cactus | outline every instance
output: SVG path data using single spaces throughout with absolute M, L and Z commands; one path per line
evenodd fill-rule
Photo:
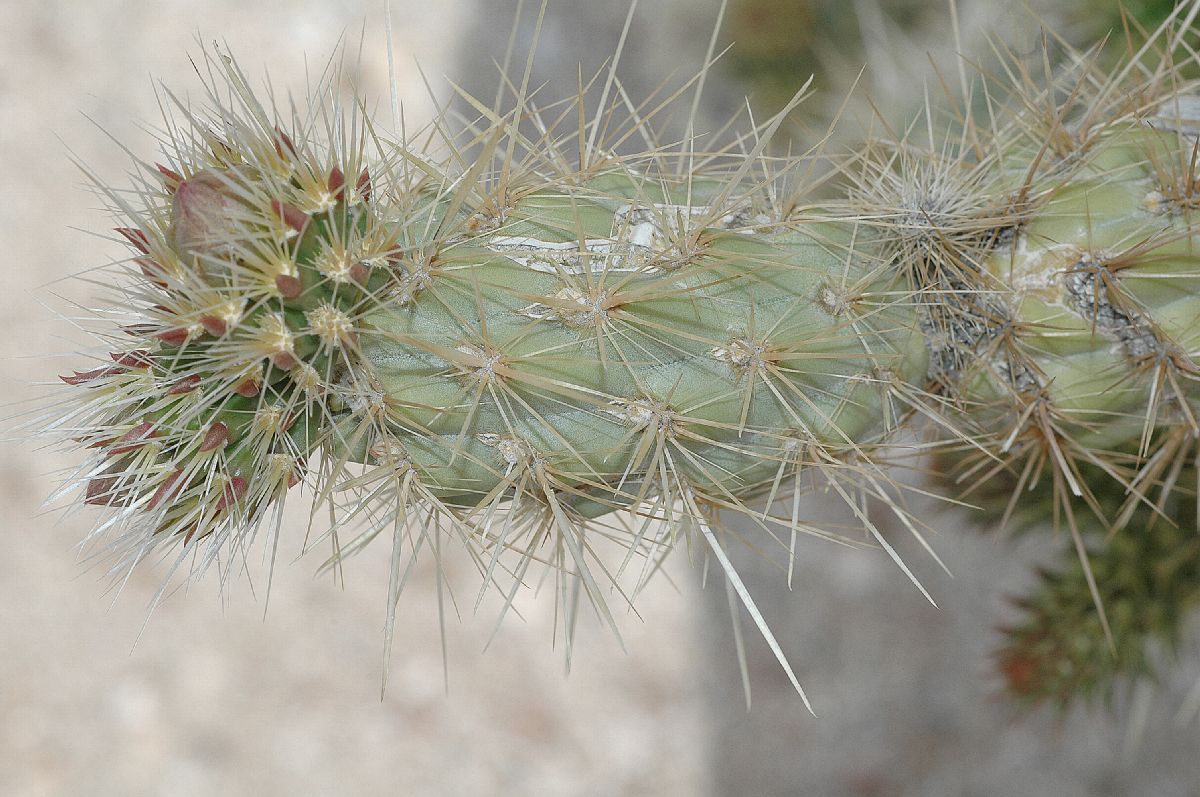
M 609 72 L 599 108 L 587 118 L 583 100 L 536 110 L 521 92 L 511 112 L 470 101 L 480 116 L 455 135 L 445 120 L 391 142 L 357 113 L 334 104 L 282 119 L 256 99 L 241 71 L 220 53 L 211 57 L 210 109 L 171 123 L 165 164 L 144 164 L 140 205 L 109 191 L 132 252 L 119 301 L 134 317 L 107 344 L 109 361 L 66 377 L 72 402 L 50 426 L 94 454 L 69 485 L 114 512 L 98 529 L 129 566 L 158 548 L 215 557 L 244 551 L 258 528 L 277 528 L 288 489 L 303 481 L 333 514 L 332 530 L 360 529 L 349 543 L 335 537 L 331 564 L 387 530 L 394 538 L 393 598 L 404 581 L 401 550 L 435 549 L 443 533 L 463 543 L 483 582 L 513 596 L 534 562 L 550 563 L 570 634 L 580 592 L 609 620 L 608 596 L 633 600 L 619 577 L 638 556 L 639 584 L 680 539 L 696 537 L 711 552 L 785 665 L 747 590 L 724 555 L 723 512 L 751 517 L 769 544 L 788 550 L 798 532 L 838 536 L 805 523 L 797 495 L 809 473 L 820 473 L 899 562 L 862 507 L 866 498 L 882 498 L 917 532 L 884 468 L 889 452 L 906 450 L 901 428 L 921 422 L 938 441 L 969 446 L 984 477 L 1000 467 L 1020 473 L 1018 487 L 1046 478 L 1067 513 L 1078 498 L 1105 515 L 1079 470 L 1085 465 L 1132 489 L 1179 441 L 1196 437 L 1199 271 L 1196 267 L 1196 137 L 1191 90 L 1170 58 L 1189 53 L 1183 35 L 1167 24 L 1156 34 L 1165 54 L 1155 62 L 1149 48 L 1112 77 L 1082 67 L 1039 87 L 1027 73 L 1006 108 L 990 107 L 986 124 L 962 115 L 922 148 L 912 139 L 872 143 L 837 165 L 845 200 L 812 205 L 799 174 L 812 160 L 768 157 L 768 143 L 794 102 L 732 146 L 701 151 L 697 140 L 625 155 L 630 138 L 657 141 L 646 110 L 616 120 L 626 102 Z
M 1188 615 L 1200 601 L 1200 540 L 1196 498 L 1195 452 L 1182 451 L 1162 459 L 1172 465 L 1164 474 L 1145 467 L 1134 492 L 1123 493 L 1110 474 L 1093 465 L 1081 465 L 1080 476 L 1101 508 L 1101 515 L 1084 514 L 1076 519 L 1087 557 L 1064 551 L 1052 565 L 1038 569 L 1032 589 L 1010 599 L 1017 616 L 1000 627 L 1002 641 L 994 657 L 1007 694 L 1027 709 L 1049 702 L 1064 711 L 1080 700 L 1113 701 L 1120 689 L 1141 678 L 1155 678 L 1179 647 Z M 1003 469 L 973 487 L 969 499 L 983 510 L 972 518 L 985 527 L 1004 527 L 1025 537 L 1039 531 L 1050 522 L 1062 522 L 1061 502 L 1048 479 L 1018 487 L 1019 473 Z M 947 489 L 953 481 L 947 474 L 965 471 L 964 452 L 940 452 L 936 471 Z M 1103 613 L 1097 612 L 1092 586 L 1098 589 Z M 1136 475 L 1120 467 L 1122 478 L 1133 479 Z
M 1128 525 L 1108 535 L 1093 535 L 1087 561 L 1099 590 L 1110 632 L 1107 639 L 1093 603 L 1082 561 L 1078 558 L 1041 573 L 1033 592 L 1014 601 L 1021 615 L 1018 621 L 1003 628 L 1004 640 L 996 659 L 1009 693 L 1030 706 L 1049 700 L 1064 709 L 1075 701 L 1091 698 L 1111 699 L 1118 687 L 1132 679 L 1157 675 L 1162 657 L 1155 654 L 1156 647 L 1169 655 L 1177 650 L 1187 615 L 1200 603 L 1200 540 L 1195 521 L 1195 495 L 1185 499 L 1174 495 L 1166 506 L 1152 508 L 1138 502 Z

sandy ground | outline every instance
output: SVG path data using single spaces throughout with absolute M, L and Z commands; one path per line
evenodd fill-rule
M 698 795 L 1195 795 L 1200 778 L 1200 729 L 1173 725 L 1173 712 L 1200 675 L 1199 650 L 1162 689 L 1117 712 L 1019 719 L 997 701 L 987 658 L 1004 591 L 1018 587 L 1043 549 L 1014 549 L 988 535 L 964 534 L 962 517 L 942 514 L 939 547 L 957 578 L 941 577 L 927 560 L 920 567 L 943 609 L 929 607 L 884 557 L 808 543 L 794 592 L 785 590 L 778 573 L 743 555 L 741 566 L 815 700 L 821 719 L 805 714 L 763 646 L 751 638 L 754 710 L 746 714 L 738 681 L 723 590 L 701 590 L 683 558 L 622 623 L 626 653 L 601 628 L 583 628 L 572 674 L 564 676 L 550 599 L 522 601 L 523 622 L 510 622 L 487 651 L 490 612 L 449 623 L 448 693 L 444 685 L 433 572 L 424 570 L 403 599 L 389 691 L 379 700 L 387 547 L 380 544 L 350 564 L 344 583 L 313 577 L 321 553 L 299 560 L 305 516 L 291 514 L 265 616 L 265 566 L 235 577 L 224 594 L 214 574 L 165 600 L 144 625 L 165 570 L 147 562 L 115 596 L 101 570 L 81 561 L 74 547 L 93 521 L 92 513 L 46 514 L 39 504 L 74 458 L 21 443 L 4 446 L 3 485 L 5 550 L 0 570 L 0 795 Z M 142 155 L 152 152 L 152 139 L 138 125 L 158 118 L 151 77 L 183 91 L 196 88 L 188 57 L 204 41 L 222 37 L 255 77 L 267 66 L 278 88 L 302 89 L 304 70 L 321 63 L 339 36 L 364 45 L 357 81 L 383 107 L 388 87 L 380 2 L 9 2 L 0 41 L 0 246 L 10 279 L 0 315 L 1 398 L 17 412 L 78 361 L 62 356 L 84 339 L 59 317 L 99 292 L 63 278 L 125 255 L 121 245 L 98 238 L 112 226 L 85 190 L 71 152 L 109 183 L 121 184 L 127 162 L 108 134 Z M 489 97 L 512 10 L 506 4 L 394 1 L 398 85 L 410 120 L 431 112 L 414 58 L 436 84 L 445 73 Z M 666 0 L 643 9 L 647 21 L 631 38 L 628 68 L 645 76 L 688 71 L 702 56 L 713 4 Z M 619 35 L 624 10 L 563 0 L 545 21 L 541 78 L 573 76 L 575 60 L 597 69 Z M 714 84 L 711 115 L 729 112 L 737 90 Z

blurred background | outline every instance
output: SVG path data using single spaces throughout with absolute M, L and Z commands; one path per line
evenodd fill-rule
M 745 707 L 724 589 L 701 590 L 698 572 L 681 555 L 622 624 L 624 650 L 602 627 L 583 627 L 569 676 L 554 642 L 553 601 L 526 599 L 488 648 L 494 612 L 470 613 L 471 595 L 447 624 L 445 660 L 437 616 L 435 573 L 426 567 L 401 599 L 389 689 L 379 698 L 388 546 L 380 543 L 348 565 L 344 581 L 314 576 L 321 552 L 300 559 L 307 516 L 291 514 L 266 606 L 266 562 L 221 584 L 216 571 L 158 600 L 167 568 L 149 560 L 116 592 L 101 563 L 83 559 L 77 547 L 95 514 L 50 512 L 40 505 L 74 457 L 11 441 L 2 456 L 5 553 L 0 565 L 0 795 L 848 795 L 1197 795 L 1200 782 L 1200 726 L 1183 711 L 1200 680 L 1200 634 L 1190 629 L 1181 666 L 1105 708 L 1020 714 L 1002 700 L 990 655 L 1009 594 L 1029 584 L 1031 568 L 1058 548 L 1054 539 L 1006 540 L 943 506 L 917 506 L 942 532 L 934 541 L 952 580 L 898 533 L 892 538 L 942 607 L 930 607 L 885 555 L 804 540 L 790 592 L 776 566 L 736 551 L 737 563 L 821 715 L 807 715 L 764 643 L 746 626 L 753 709 Z M 517 5 L 513 0 L 392 1 L 395 66 L 389 77 L 381 0 L 7 2 L 0 40 L 0 245 L 8 264 L 0 328 L 5 414 L 20 415 L 77 361 L 69 353 L 87 339 L 72 328 L 73 304 L 91 304 L 101 291 L 71 277 L 125 256 L 74 158 L 110 185 L 125 185 L 129 163 L 117 141 L 139 156 L 153 157 L 157 80 L 182 94 L 199 89 L 189 57 L 215 38 L 226 42 L 250 75 L 299 94 L 342 40 L 353 78 L 384 120 L 393 78 L 411 126 L 430 117 L 451 80 L 490 101 Z M 1121 26 L 1115 3 L 1039 0 L 1023 11 L 985 0 L 961 0 L 956 38 L 947 4 L 912 0 L 731 0 L 716 46 L 735 45 L 709 74 L 699 124 L 712 130 L 749 101 L 758 121 L 777 110 L 812 72 L 817 93 L 788 122 L 797 148 L 813 144 L 865 65 L 840 134 L 847 144 L 877 115 L 902 127 L 959 52 L 987 61 L 989 35 L 1024 53 L 1035 50 L 1040 22 L 1080 44 Z M 715 0 L 657 0 L 638 7 L 620 70 L 633 97 L 686 80 L 701 67 L 721 4 Z M 550 99 L 575 92 L 577 77 L 603 68 L 621 34 L 626 5 L 552 0 L 541 27 L 532 82 Z M 537 3 L 528 2 L 514 40 L 521 63 L 533 45 Z M 1164 11 L 1149 2 L 1133 9 L 1150 20 Z M 837 516 L 815 496 L 807 514 Z

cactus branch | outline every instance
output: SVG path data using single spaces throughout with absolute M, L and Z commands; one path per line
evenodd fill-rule
M 626 604 L 672 548 L 691 540 L 712 553 L 782 662 L 782 655 L 723 551 L 722 513 L 746 515 L 763 533 L 751 544 L 793 552 L 798 532 L 855 541 L 804 521 L 796 491 L 811 478 L 833 490 L 932 602 L 863 507 L 880 499 L 922 538 L 885 466 L 891 455 L 911 450 L 905 428 L 971 452 L 963 470 L 985 484 L 1000 470 L 1019 474 L 1017 488 L 1048 484 L 1073 533 L 1088 588 L 1109 638 L 1104 602 L 1112 587 L 1092 567 L 1074 518 L 1080 501 L 1105 524 L 1119 518 L 1100 496 L 1117 485 L 1137 507 L 1152 486 L 1177 490 L 1168 449 L 1197 436 L 1200 271 L 1196 248 L 1197 136 L 1191 8 L 1178 11 L 1123 68 L 1102 74 L 1083 53 L 1062 73 L 1036 77 L 1017 56 L 1006 58 L 1008 97 L 980 78 L 983 113 L 926 111 L 926 132 L 871 141 L 816 181 L 799 178 L 817 157 L 775 157 L 769 144 L 794 103 L 724 146 L 694 134 L 669 147 L 651 121 L 680 100 L 681 92 L 634 107 L 611 70 L 589 118 L 586 87 L 571 101 L 535 106 L 522 81 L 511 109 L 465 98 L 471 117 L 456 126 L 448 110 L 428 127 L 389 138 L 353 105 L 336 101 L 336 75 L 287 116 L 258 100 L 238 66 L 220 50 L 206 53 L 208 108 L 179 101 L 164 130 L 165 164 L 143 163 L 137 202 L 107 188 L 132 257 L 122 265 L 116 303 L 130 318 L 117 335 L 105 330 L 102 361 L 63 377 L 68 395 L 49 426 L 92 454 L 68 485 L 110 512 L 95 532 L 128 567 L 154 550 L 203 551 L 207 561 L 245 551 L 262 525 L 277 535 L 285 497 L 302 483 L 332 515 L 330 567 L 386 531 L 394 537 L 388 625 L 411 558 L 454 539 L 508 606 L 536 562 L 554 574 L 568 643 L 582 595 L 615 631 L 610 599 Z M 814 181 L 840 186 L 843 198 L 815 205 Z M 621 580 L 636 558 L 644 563 L 632 588 Z

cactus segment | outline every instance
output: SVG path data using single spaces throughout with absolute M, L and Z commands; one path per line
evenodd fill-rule
M 958 474 L 977 485 L 1004 471 L 1015 475 L 1014 493 L 1049 484 L 1083 554 L 1071 503 L 1082 498 L 1101 521 L 1117 525 L 1102 497 L 1116 485 L 1132 498 L 1117 513 L 1127 523 L 1150 488 L 1175 489 L 1181 463 L 1199 434 L 1200 269 L 1193 85 L 1169 59 L 1196 49 L 1166 26 L 1164 61 L 1103 76 L 1085 72 L 1044 91 L 1017 86 L 1009 109 L 989 107 L 988 124 L 963 113 L 924 149 L 910 140 L 873 142 L 835 166 L 846 198 L 813 209 L 796 174 L 809 160 L 768 156 L 769 139 L 792 106 L 728 148 L 699 153 L 696 140 L 629 156 L 616 151 L 635 132 L 658 141 L 644 117 L 616 124 L 617 100 L 587 121 L 582 104 L 538 110 L 522 94 L 512 112 L 490 109 L 455 135 L 443 118 L 421 135 L 390 142 L 366 120 L 335 103 L 284 119 L 258 102 L 234 62 L 212 54 L 211 110 L 168 125 L 168 164 L 143 164 L 143 202 L 136 208 L 110 189 L 132 256 L 118 301 L 132 312 L 123 338 L 101 365 L 63 377 L 74 400 L 50 425 L 94 454 L 70 485 L 115 515 L 100 526 L 131 565 L 157 547 L 240 549 L 261 524 L 277 524 L 288 489 L 304 481 L 332 512 L 333 564 L 390 527 L 415 530 L 414 553 L 447 529 L 465 546 L 484 583 L 513 595 L 532 561 L 548 561 L 558 579 L 580 585 L 607 621 L 606 594 L 636 554 L 648 576 L 680 537 L 700 531 L 777 653 L 778 649 L 720 547 L 722 513 L 738 513 L 793 554 L 795 533 L 812 532 L 793 493 L 814 468 L 898 562 L 864 507 L 880 498 L 916 532 L 883 467 L 889 451 L 912 449 L 899 430 L 917 417 L 936 445 L 970 450 Z M 1094 603 L 1109 595 L 1083 558 L 1081 566 Z M 626 558 L 613 573 L 597 549 L 610 542 Z M 564 612 L 574 618 L 573 591 L 560 584 Z M 348 524 L 364 530 L 346 545 L 335 537 Z M 579 131 L 554 132 L 577 111 Z M 1131 541 L 1133 555 L 1166 536 Z M 401 582 L 397 530 L 392 589 Z
M 586 169 L 546 174 L 539 167 L 511 173 L 501 188 L 404 149 L 381 163 L 364 163 L 365 129 L 351 146 L 300 126 L 284 131 L 244 88 L 235 66 L 226 69 L 244 107 L 193 120 L 197 145 L 176 152 L 140 214 L 119 231 L 136 251 L 144 309 L 116 366 L 65 378 L 85 385 L 82 426 L 105 466 L 86 475 L 88 500 L 130 510 L 125 519 L 157 540 L 205 538 L 219 527 L 260 521 L 320 451 L 340 471 L 357 466 L 385 471 L 402 463 L 428 498 L 465 517 L 522 496 L 579 524 L 618 509 L 668 508 L 686 491 L 693 502 L 737 508 L 774 490 L 802 464 L 846 462 L 882 445 L 909 408 L 896 404 L 894 385 L 920 382 L 927 360 L 912 300 L 874 250 L 873 238 L 855 222 L 781 211 L 757 188 L 734 191 L 720 173 L 675 175 L 658 156 L 601 157 Z M 515 132 L 502 120 L 491 135 L 491 146 Z M 346 174 L 362 174 L 351 189 Z
M 695 229 L 695 254 L 684 256 L 652 240 L 666 224 L 666 210 L 601 209 L 582 197 L 534 195 L 535 202 L 518 201 L 502 226 L 484 236 L 444 248 L 427 287 L 404 308 L 379 310 L 366 317 L 362 351 L 392 410 L 395 442 L 408 448 L 412 438 L 441 440 L 432 462 L 412 455 L 436 493 L 452 504 L 469 506 L 498 488 L 514 465 L 536 463 L 565 488 L 564 505 L 586 502 L 585 515 L 644 501 L 654 456 L 670 455 L 675 475 L 704 495 L 741 500 L 764 488 L 801 443 L 837 452 L 881 442 L 886 432 L 888 371 L 913 380 L 925 367 L 908 300 L 894 297 L 870 254 L 853 251 L 851 227 L 829 221 L 736 229 L 709 227 Z
M 1155 130 L 1151 123 L 1121 124 L 1099 135 L 1066 181 L 1056 173 L 1035 180 L 1031 193 L 1040 198 L 1032 215 L 1008 249 L 994 252 L 984 267 L 997 283 L 1002 280 L 1012 290 L 1008 303 L 1016 355 L 988 367 L 991 384 L 980 378 L 978 399 L 985 402 L 1002 390 L 1039 396 L 1050 403 L 1078 446 L 1101 450 L 1150 435 L 1161 414 L 1197 429 L 1192 409 L 1200 393 L 1196 363 L 1200 350 L 1200 332 L 1194 322 L 1200 312 L 1196 299 L 1200 278 L 1195 269 L 1198 240 L 1193 223 L 1158 199 L 1170 177 L 1155 170 L 1155 164 L 1179 163 L 1195 143 L 1186 136 Z

